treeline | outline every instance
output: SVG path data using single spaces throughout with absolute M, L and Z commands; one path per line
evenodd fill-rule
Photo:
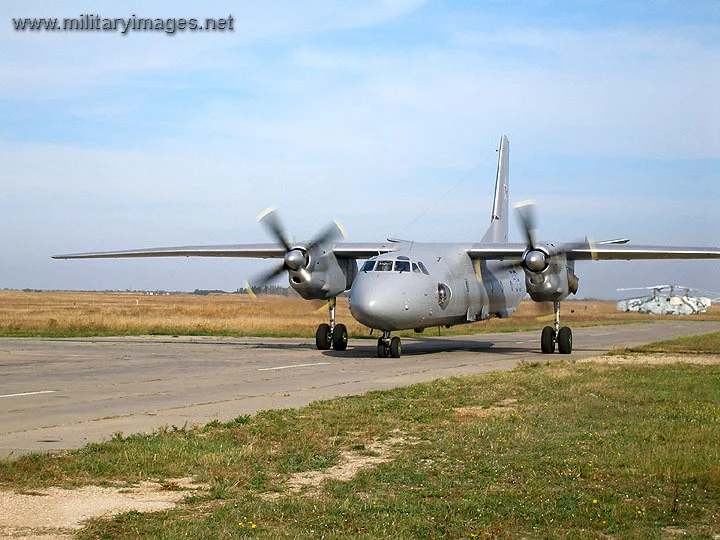
M 248 289 L 243 287 L 231 292 L 218 289 L 196 289 L 190 293 L 182 291 L 175 291 L 155 290 L 151 291 L 145 290 L 132 290 L 128 289 L 122 290 L 113 290 L 95 291 L 91 290 L 69 291 L 72 292 L 89 292 L 126 293 L 141 294 L 157 296 L 174 295 L 191 294 L 205 296 L 213 294 L 222 294 L 226 295 L 233 294 L 250 294 L 249 291 L 256 295 L 272 295 L 289 297 L 292 296 L 299 296 L 292 288 L 275 285 L 267 285 L 265 286 L 252 286 Z M 25 288 L 20 290 L 27 293 L 35 293 L 66 292 L 59 290 Z M 5 288 L 1 290 L 7 291 L 18 290 Z
M 292 288 L 275 285 L 266 285 L 264 286 L 252 286 L 249 288 L 238 288 L 236 291 L 237 294 L 250 294 L 249 291 L 256 295 L 272 295 L 289 297 L 290 296 L 300 296 Z

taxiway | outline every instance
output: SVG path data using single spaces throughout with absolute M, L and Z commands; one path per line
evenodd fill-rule
M 720 330 L 719 322 L 664 321 L 656 323 L 579 328 L 574 329 L 575 350 L 571 356 L 543 355 L 539 352 L 539 331 L 451 337 L 432 337 L 404 338 L 402 358 L 377 359 L 375 339 L 352 339 L 346 352 L 317 351 L 313 340 L 291 339 L 188 337 L 94 338 L 84 339 L 0 339 L 0 456 L 75 448 L 112 437 L 114 433 L 151 432 L 163 426 L 201 425 L 216 419 L 223 421 L 264 409 L 298 407 L 320 399 L 384 389 L 440 378 L 514 368 L 522 361 L 572 360 L 604 353 L 613 348 Z

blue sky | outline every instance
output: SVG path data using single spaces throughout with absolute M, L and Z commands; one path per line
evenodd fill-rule
M 304 2 L 124 2 L 0 2 L 0 239 L 5 247 L 0 266 L 0 287 L 78 289 L 234 289 L 272 263 L 265 261 L 179 259 L 57 262 L 48 258 L 55 253 L 190 244 L 263 242 L 268 239 L 254 217 L 267 206 L 278 206 L 290 232 L 300 239 L 310 237 L 334 217 L 343 221 L 351 241 L 380 241 L 390 235 L 432 241 L 478 241 L 488 224 L 498 140 L 505 132 L 511 141 L 511 200 L 537 199 L 541 237 L 548 240 L 627 237 L 637 244 L 720 245 L 720 69 L 720 5 L 715 1 L 574 1 L 570 2 L 369 0 L 363 2 L 311 0 Z M 12 17 L 76 17 L 86 12 L 108 17 L 235 17 L 234 33 L 46 33 L 13 31 Z M 718 291 L 720 268 L 718 261 L 660 262 L 579 264 L 580 296 L 613 297 L 615 287 L 675 282 Z M 512 240 L 522 239 L 513 217 Z

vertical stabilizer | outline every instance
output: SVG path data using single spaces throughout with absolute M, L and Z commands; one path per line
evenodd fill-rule
M 495 190 L 490 225 L 482 239 L 482 242 L 508 243 L 508 202 L 509 180 L 509 142 L 507 137 L 503 135 L 500 142 L 498 165 L 495 186 Z

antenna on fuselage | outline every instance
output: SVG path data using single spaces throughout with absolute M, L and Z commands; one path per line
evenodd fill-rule
M 469 179 L 472 175 L 483 167 L 493 156 L 493 154 L 489 154 L 481 163 L 475 165 L 466 173 L 460 178 L 461 179 L 438 198 L 433 199 L 431 203 L 404 227 L 393 236 L 397 237 L 402 236 L 404 232 L 416 223 L 422 218 L 431 210 L 436 209 L 439 203 Z

